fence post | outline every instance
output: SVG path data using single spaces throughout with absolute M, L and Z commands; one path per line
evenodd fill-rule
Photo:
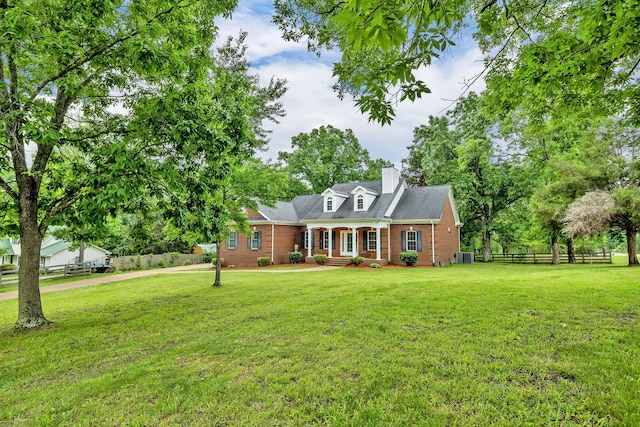
M 533 260 L 534 262 L 532 263 L 536 264 L 537 263 L 536 258 L 536 254 L 537 253 L 533 252 Z

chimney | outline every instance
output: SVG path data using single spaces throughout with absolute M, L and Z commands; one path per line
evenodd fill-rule
M 382 170 L 382 194 L 389 194 L 394 192 L 399 183 L 399 172 L 392 163 L 388 162 L 386 166 Z

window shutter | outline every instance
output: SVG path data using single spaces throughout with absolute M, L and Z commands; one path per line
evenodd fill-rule
M 332 230 L 332 249 L 335 250 L 336 248 L 336 232 Z
M 305 237 L 305 231 L 301 232 L 301 243 L 300 247 L 304 249 L 306 249 L 307 245 Z
M 417 250 L 418 252 L 422 252 L 422 233 L 421 231 L 417 231 L 416 235 L 417 237 Z
M 258 232 L 256 232 L 256 237 L 258 241 L 258 249 L 261 249 L 262 245 L 262 232 L 260 231 Z
M 247 249 L 251 250 L 251 241 L 252 237 L 250 233 L 248 236 L 247 234 Z
M 320 241 L 319 244 L 319 249 L 324 249 L 324 241 L 325 231 L 320 231 L 319 234 Z
M 313 231 L 311 231 L 311 248 L 313 249 L 315 246 L 315 232 Z
M 362 245 L 363 251 L 368 251 L 368 234 L 367 230 L 364 230 L 363 233 Z
M 402 231 L 401 234 L 401 251 L 406 251 L 406 245 L 407 235 L 406 231 Z

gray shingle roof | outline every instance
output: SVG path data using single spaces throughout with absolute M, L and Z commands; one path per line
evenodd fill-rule
M 425 219 L 436 220 L 441 218 L 447 197 L 450 190 L 450 186 L 446 185 L 441 186 L 419 187 L 408 188 L 402 196 L 392 215 L 392 220 L 414 220 Z
M 391 194 L 382 194 L 382 181 L 370 181 L 339 184 L 334 185 L 332 189 L 337 192 L 349 194 L 350 196 L 335 212 L 324 212 L 324 197 L 320 194 L 297 196 L 290 202 L 278 202 L 275 208 L 260 205 L 259 209 L 270 221 L 293 222 L 315 220 L 360 219 L 383 219 L 392 203 L 397 191 Z M 446 186 L 437 186 L 433 187 L 423 187 L 409 188 L 405 191 L 393 213 L 391 219 L 400 220 L 440 219 L 450 187 Z M 354 198 L 350 193 L 359 186 L 363 187 L 379 194 L 367 211 L 354 211 Z M 404 184 L 402 179 L 398 187 Z

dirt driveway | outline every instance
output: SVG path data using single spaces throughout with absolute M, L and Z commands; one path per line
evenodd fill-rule
M 210 264 L 195 264 L 197 265 L 173 267 L 162 269 L 147 270 L 111 275 L 93 275 L 87 279 L 47 286 L 40 287 L 40 293 L 46 293 L 53 292 L 95 285 L 122 281 L 137 278 L 163 274 L 190 273 L 209 273 L 214 274 L 215 270 L 210 268 Z M 249 270 L 261 273 L 284 273 L 303 272 L 323 270 L 329 270 L 340 267 L 321 266 L 309 268 L 290 270 L 255 269 Z M 0 293 L 0 300 L 6 300 L 18 297 L 18 291 Z M 224 274 L 248 270 L 237 269 L 239 270 L 225 270 Z

